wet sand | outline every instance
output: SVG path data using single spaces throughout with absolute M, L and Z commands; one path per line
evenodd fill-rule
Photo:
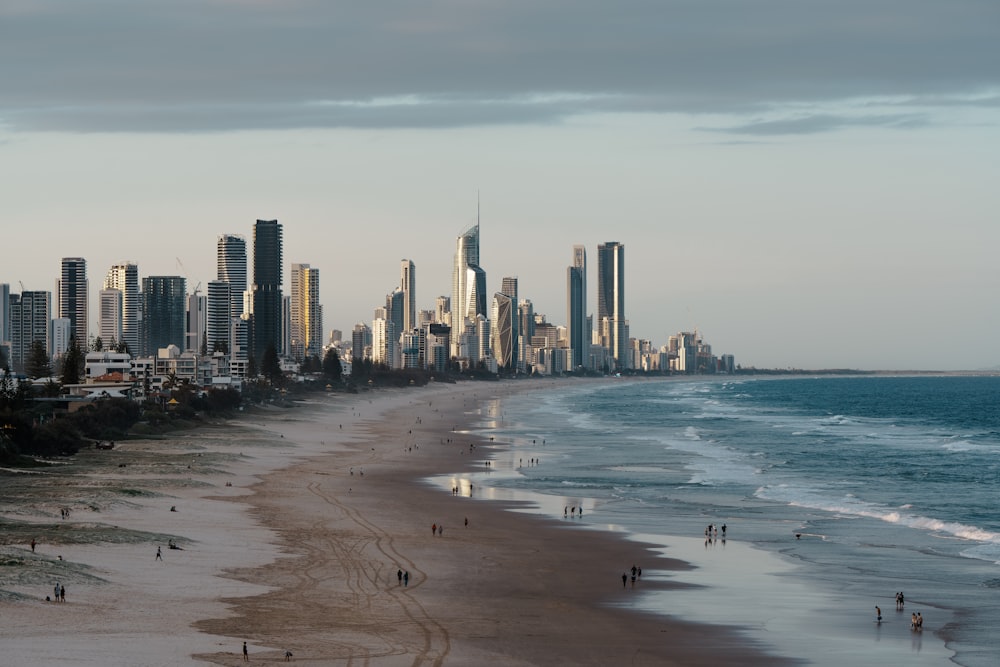
M 110 452 L 87 452 L 80 467 L 95 466 L 87 481 L 158 489 L 158 495 L 129 495 L 126 502 L 99 502 L 87 521 L 108 522 L 126 532 L 127 542 L 39 545 L 38 555 L 6 538 L 3 555 L 14 554 L 39 576 L 0 581 L 3 652 L 18 664 L 238 664 L 243 640 L 256 664 L 284 661 L 284 650 L 292 650 L 294 662 L 321 665 L 560 665 L 783 664 L 734 630 L 662 618 L 623 607 L 644 588 L 685 585 L 654 574 L 689 565 L 657 556 L 642 544 L 538 515 L 508 512 L 503 503 L 479 500 L 461 473 L 481 461 L 484 442 L 461 433 L 476 416 L 476 403 L 512 387 L 504 383 L 466 383 L 353 396 L 323 395 L 311 406 L 253 416 L 229 426 L 165 440 L 126 442 L 109 454 L 141 460 L 147 448 L 154 451 L 144 467 L 102 468 L 89 459 Z M 2 516 L 36 524 L 62 522 L 56 509 L 34 502 L 15 510 L 5 501 Z M 42 602 L 54 576 L 67 577 L 67 604 Z M 623 590 L 620 573 L 634 562 L 646 563 L 646 580 Z M 421 480 L 445 472 L 458 472 L 459 496 Z M 75 506 L 67 522 L 76 525 L 88 511 Z M 165 541 L 172 536 L 184 550 L 167 550 Z M 400 568 L 410 574 L 407 587 L 396 579 Z M 164 561 L 155 560 L 155 545 L 162 544 Z M 445 527 L 441 535 L 431 535 L 432 523 Z M 513 390 L 537 388 L 522 381 Z M 53 561 L 54 548 L 66 560 Z

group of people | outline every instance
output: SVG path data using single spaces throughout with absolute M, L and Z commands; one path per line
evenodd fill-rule
M 583 513 L 583 509 L 582 505 L 577 508 L 576 506 L 570 507 L 564 507 L 564 517 L 569 515 L 578 516 L 582 517 Z
M 727 527 L 725 523 L 719 527 L 714 524 L 709 524 L 704 532 L 706 539 L 719 538 L 720 527 L 721 528 L 721 538 L 724 542 L 726 538 L 726 533 Z
M 404 587 L 408 587 L 409 575 L 408 571 L 404 571 L 398 568 L 397 573 L 397 577 L 399 584 L 403 585 Z
M 642 569 L 639 567 L 633 564 L 631 571 L 631 585 L 634 589 L 637 579 L 641 579 Z M 629 576 L 629 572 L 625 571 L 621 576 L 623 584 L 623 588 L 628 588 Z
M 54 602 L 65 602 L 65 598 L 66 590 L 64 586 L 57 582 L 54 586 Z M 47 596 L 46 601 L 50 600 Z

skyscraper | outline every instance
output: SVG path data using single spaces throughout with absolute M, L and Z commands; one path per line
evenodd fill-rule
M 253 354 L 259 366 L 268 347 L 273 345 L 276 352 L 280 352 L 282 345 L 282 226 L 275 220 L 257 220 L 254 229 L 253 305 L 252 346 Z
M 627 368 L 629 355 L 626 329 L 624 287 L 624 246 L 617 242 L 608 242 L 598 246 L 598 323 L 601 328 L 602 346 L 609 351 L 615 370 L 623 370 Z
M 230 318 L 238 318 L 243 314 L 244 306 L 244 293 L 247 289 L 247 251 L 245 238 L 239 235 L 226 234 L 218 236 L 217 249 L 217 280 L 226 282 L 230 284 Z
M 142 279 L 142 317 L 141 321 L 142 339 L 142 356 L 155 356 L 159 350 L 173 344 L 181 350 L 185 349 L 186 329 L 186 279 L 179 276 L 149 276 Z
M 140 328 L 139 317 L 141 310 L 141 303 L 139 293 L 139 287 L 138 268 L 136 264 L 126 262 L 114 265 L 109 270 L 105 278 L 103 289 L 108 290 L 118 290 L 122 295 L 120 316 L 119 314 L 121 333 L 117 339 L 119 343 L 124 342 L 128 349 L 129 353 L 135 356 L 139 354 L 140 346 Z M 112 342 L 101 333 L 103 341 L 106 345 Z M 102 318 L 104 313 L 102 304 Z M 102 321 L 101 328 L 105 326 Z
M 576 369 L 583 365 L 587 359 L 591 342 L 591 336 L 587 324 L 587 296 L 586 253 L 584 245 L 574 245 L 573 250 L 573 263 L 567 270 L 567 324 L 571 353 L 572 369 Z
M 485 285 L 485 274 L 479 266 L 480 244 L 480 227 L 477 215 L 477 222 L 457 238 L 454 260 L 451 308 L 451 323 L 453 335 L 452 344 L 452 356 L 458 356 L 459 339 L 463 332 L 467 321 L 473 321 L 478 313 L 485 315 L 486 302 Z M 477 278 L 482 275 L 482 290 L 476 296 Z
M 57 317 L 64 317 L 69 319 L 71 324 L 71 336 L 82 348 L 86 348 L 88 344 L 88 319 L 89 315 L 88 302 L 88 284 L 85 258 L 63 258 L 61 264 L 61 277 L 58 282 L 57 297 Z
M 415 266 L 412 260 L 404 259 L 401 262 L 401 283 L 400 288 L 403 294 L 403 324 L 402 331 L 409 332 L 417 327 L 415 287 L 416 286 L 415 275 Z
M 24 372 L 31 350 L 32 344 L 37 341 L 43 344 L 47 354 L 51 354 L 50 322 L 52 314 L 52 297 L 50 292 L 42 291 L 24 291 L 20 294 L 11 294 L 9 298 L 11 354 L 10 365 L 15 372 Z
M 5 283 L 0 283 L 0 346 L 10 341 L 10 285 Z
M 508 372 L 516 372 L 518 365 L 518 317 L 516 296 L 501 292 L 494 295 L 491 316 L 491 349 L 499 369 Z
M 298 361 L 302 361 L 305 356 L 321 357 L 322 348 L 322 309 L 319 299 L 319 271 L 308 264 L 291 264 L 291 295 L 290 308 L 291 348 L 292 356 Z
M 207 283 L 206 344 L 207 352 L 211 354 L 217 351 L 228 353 L 232 350 L 231 335 L 233 317 L 232 308 L 231 290 L 234 286 L 226 280 L 215 280 Z
M 123 308 L 123 293 L 119 290 L 106 288 L 99 291 L 99 323 L 98 334 L 105 349 L 109 349 L 123 339 L 123 324 L 122 320 Z

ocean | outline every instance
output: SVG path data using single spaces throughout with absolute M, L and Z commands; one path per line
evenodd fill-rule
M 817 665 L 954 664 L 978 667 L 1000 662 L 1000 439 L 1000 377 L 961 376 L 816 377 L 675 379 L 595 383 L 551 382 L 538 391 L 497 396 L 480 409 L 479 436 L 506 444 L 479 452 L 492 463 L 473 475 L 479 497 L 530 501 L 526 510 L 575 522 L 580 529 L 617 531 L 695 566 L 691 571 L 658 570 L 654 559 L 641 564 L 645 579 L 671 580 L 681 588 L 633 595 L 626 604 L 654 613 L 738 628 L 766 650 Z M 910 630 L 910 614 L 919 611 L 925 619 L 923 632 Z M 726 540 L 705 534 L 708 525 L 726 526 Z M 896 611 L 894 597 L 899 590 L 905 594 L 905 610 Z M 457 483 L 453 475 L 437 480 L 449 488 Z M 876 624 L 874 606 L 880 605 L 885 621 Z M 630 563 L 616 563 L 614 576 Z

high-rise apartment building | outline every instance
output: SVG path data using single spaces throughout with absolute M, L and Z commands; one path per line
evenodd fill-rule
M 598 246 L 598 321 L 602 337 L 602 346 L 608 350 L 615 370 L 627 370 L 629 357 L 625 303 L 624 285 L 625 271 L 624 246 L 617 242 L 608 242 Z
M 88 345 L 88 293 L 89 288 L 86 270 L 86 259 L 76 257 L 74 258 L 63 258 L 61 262 L 61 276 L 57 284 L 57 316 L 68 318 L 71 323 L 71 335 L 83 349 Z
M 10 294 L 9 299 L 11 355 L 9 362 L 14 372 L 24 372 L 33 344 L 37 341 L 43 345 L 47 355 L 51 355 L 52 346 L 51 341 L 50 321 L 52 317 L 52 294 L 46 291 L 24 291 L 20 294 Z
M 183 351 L 185 347 L 186 335 L 186 279 L 179 276 L 151 276 L 142 278 L 142 297 L 141 340 L 142 356 L 155 356 L 159 349 L 174 345 Z
M 458 340 L 468 321 L 474 321 L 477 314 L 486 315 L 485 272 L 479 267 L 480 247 L 480 226 L 477 219 L 477 223 L 461 234 L 457 239 L 454 259 L 451 307 L 451 325 L 454 336 L 452 343 L 452 356 L 458 356 Z M 477 285 L 481 281 L 481 291 L 476 295 Z
M 415 290 L 416 286 L 415 271 L 415 266 L 412 260 L 404 259 L 401 262 L 401 271 L 400 286 L 403 296 L 403 316 L 402 331 L 409 332 L 418 327 Z
M 208 353 L 220 352 L 229 353 L 232 349 L 231 335 L 233 319 L 231 291 L 233 285 L 227 281 L 221 280 L 215 280 L 207 283 L 206 324 L 206 348 Z
M 291 354 L 296 360 L 301 362 L 305 356 L 321 357 L 323 342 L 322 306 L 320 305 L 319 286 L 319 270 L 307 264 L 292 264 L 290 277 L 291 281 L 290 319 L 291 335 Z
M 139 293 L 139 284 L 138 269 L 137 264 L 127 262 L 113 265 L 109 270 L 105 278 L 103 286 L 103 290 L 118 290 L 122 295 L 119 316 L 121 330 L 115 342 L 119 343 L 124 342 L 130 354 L 134 356 L 139 354 L 140 346 L 140 315 L 142 306 Z M 112 342 L 101 332 L 102 339 L 106 346 Z M 105 316 L 104 303 L 101 307 L 101 318 Z M 103 331 L 104 325 L 103 318 L 100 325 Z M 110 325 L 116 329 L 117 325 Z
M 0 283 L 0 346 L 10 341 L 10 285 L 5 283 Z
M 228 234 L 218 236 L 217 247 L 217 280 L 226 282 L 231 285 L 230 292 L 230 318 L 238 318 L 244 313 L 244 294 L 247 290 L 247 276 L 248 278 L 246 241 L 243 236 Z
M 197 286 L 195 292 L 187 296 L 185 345 L 184 350 L 200 354 L 203 350 L 207 353 L 206 335 L 207 323 L 207 298 L 199 294 Z
M 515 372 L 518 367 L 519 350 L 518 339 L 518 317 L 516 296 L 500 292 L 494 295 L 491 316 L 491 342 L 492 354 L 496 361 L 498 368 L 506 372 Z
M 588 359 L 591 337 L 587 322 L 587 293 L 586 252 L 584 245 L 573 245 L 573 253 L 572 264 L 567 270 L 567 323 L 569 343 L 571 354 L 572 368 L 576 369 L 584 365 Z
M 450 327 L 451 307 L 451 301 L 450 297 L 444 296 L 438 296 L 435 301 L 435 320 L 438 324 L 449 325 Z
M 268 347 L 272 345 L 279 354 L 283 346 L 282 327 L 282 227 L 277 220 L 257 220 L 254 229 L 254 243 L 252 341 L 253 354 L 259 366 Z
M 123 293 L 116 289 L 102 289 L 99 293 L 99 321 L 98 334 L 104 349 L 108 349 L 118 344 L 123 339 L 123 323 L 122 319 L 123 309 Z

